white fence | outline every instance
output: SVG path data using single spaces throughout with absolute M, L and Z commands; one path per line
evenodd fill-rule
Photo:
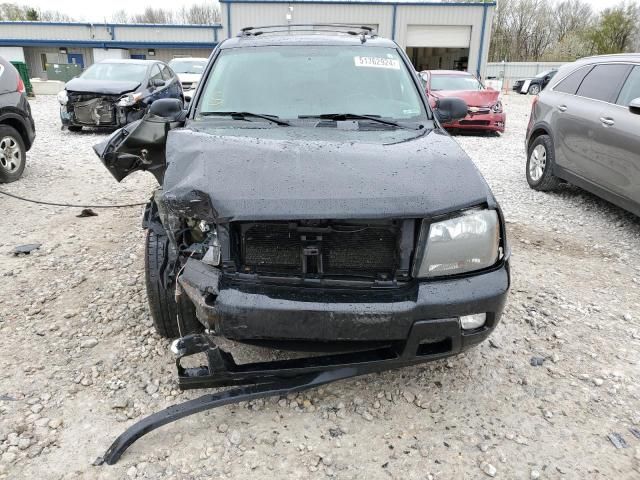
M 515 80 L 532 78 L 538 74 L 544 71 L 558 68 L 566 63 L 563 62 L 498 62 L 494 63 L 488 63 L 484 79 L 494 78 L 502 81 L 504 88 L 510 89 Z

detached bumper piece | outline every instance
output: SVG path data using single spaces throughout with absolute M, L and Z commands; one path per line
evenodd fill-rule
M 273 361 L 237 365 L 230 354 L 215 344 L 211 336 L 198 334 L 186 336 L 175 341 L 171 349 L 176 353 L 179 385 L 181 389 L 216 388 L 231 386 L 239 387 L 211 394 L 171 406 L 147 417 L 130 427 L 116 439 L 103 456 L 95 460 L 94 465 L 115 464 L 130 445 L 146 434 L 162 426 L 193 414 L 230 404 L 267 397 L 285 395 L 310 389 L 329 383 L 358 376 L 443 358 L 461 352 L 463 343 L 463 337 L 458 318 L 414 322 L 408 338 L 403 344 L 353 353 L 346 353 L 317 357 Z M 208 365 L 192 368 L 182 367 L 182 358 L 202 353 L 206 355 Z

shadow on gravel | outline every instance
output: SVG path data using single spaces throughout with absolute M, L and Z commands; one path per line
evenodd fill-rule
M 576 208 L 586 208 L 602 216 L 604 220 L 614 222 L 619 226 L 625 226 L 632 232 L 640 235 L 640 217 L 617 206 L 600 197 L 593 194 L 576 186 L 564 183 L 557 190 L 545 193 L 557 197 L 565 201 L 570 201 L 574 203 Z

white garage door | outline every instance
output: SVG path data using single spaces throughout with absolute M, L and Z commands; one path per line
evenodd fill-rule
M 406 45 L 410 47 L 435 47 L 458 48 L 469 48 L 471 35 L 471 26 L 465 26 L 419 25 L 408 25 Z

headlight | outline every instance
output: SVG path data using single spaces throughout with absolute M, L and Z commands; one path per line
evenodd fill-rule
M 495 113 L 502 113 L 503 109 L 503 105 L 501 101 L 499 99 L 498 102 L 490 108 Z
M 120 98 L 117 104 L 118 106 L 125 107 L 131 106 L 138 102 L 142 97 L 142 93 L 129 93 Z
M 415 270 L 415 276 L 421 278 L 435 277 L 469 272 L 486 268 L 495 264 L 499 258 L 499 239 L 500 229 L 497 212 L 493 210 L 482 210 L 474 209 L 466 212 L 459 216 L 442 221 L 430 224 L 423 222 L 420 238 L 422 242 L 426 242 L 422 258 L 418 258 Z
M 61 105 L 66 105 L 68 101 L 68 98 L 66 90 L 61 90 L 57 95 L 57 99 Z

